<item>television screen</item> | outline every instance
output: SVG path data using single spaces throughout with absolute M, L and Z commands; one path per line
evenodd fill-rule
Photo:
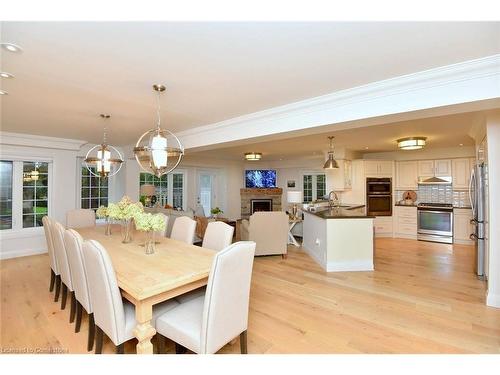
M 246 188 L 272 188 L 276 187 L 276 170 L 245 170 L 245 176 Z

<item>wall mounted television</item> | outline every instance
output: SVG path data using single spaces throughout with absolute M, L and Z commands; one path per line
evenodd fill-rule
M 276 188 L 276 170 L 245 170 L 245 184 L 246 188 Z

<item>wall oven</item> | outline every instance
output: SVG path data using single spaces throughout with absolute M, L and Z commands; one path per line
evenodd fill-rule
M 391 178 L 366 178 L 367 210 L 367 214 L 375 216 L 392 216 L 392 187 Z
M 445 243 L 453 243 L 453 207 L 451 204 L 435 203 L 420 203 L 417 207 L 417 239 L 420 240 Z

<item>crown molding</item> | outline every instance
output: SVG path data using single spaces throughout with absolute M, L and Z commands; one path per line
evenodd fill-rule
M 79 151 L 81 147 L 88 142 L 81 140 L 59 138 L 28 134 L 7 132 L 2 131 L 0 134 L 0 144 L 3 145 L 37 147 L 53 149 L 69 150 L 74 151 Z
M 436 68 L 372 83 L 245 115 L 179 132 L 177 135 L 187 149 L 288 132 L 389 115 L 498 98 L 500 97 L 500 54 Z

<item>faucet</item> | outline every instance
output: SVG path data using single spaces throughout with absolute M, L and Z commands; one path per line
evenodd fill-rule
M 336 205 L 338 206 L 340 202 L 337 193 L 333 190 L 329 192 L 328 197 L 329 205 L 330 207 L 334 207 Z M 334 197 L 334 199 L 332 199 L 332 198 L 332 193 Z

